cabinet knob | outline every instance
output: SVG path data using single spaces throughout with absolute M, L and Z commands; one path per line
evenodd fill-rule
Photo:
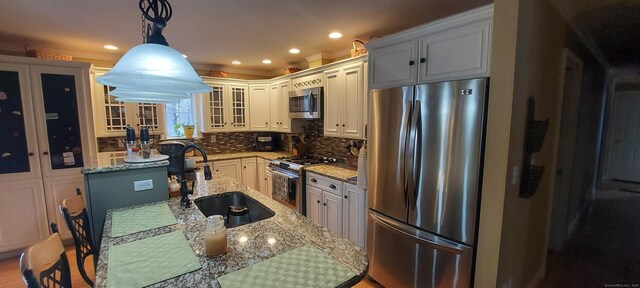
M 348 196 L 346 195 L 344 195 L 344 199 L 348 199 Z
M 224 125 L 227 125 L 227 122 L 224 122 Z
M 340 124 L 336 124 L 336 127 L 340 126 L 338 125 Z
M 425 63 L 426 62 L 426 58 L 420 58 L 420 63 Z
M 411 66 L 415 64 L 415 61 L 411 60 L 410 62 L 409 60 L 409 65 Z
M 242 168 L 246 169 L 246 166 L 245 166 Z
M 330 188 L 334 189 L 338 188 L 334 185 L 333 184 L 329 185 Z
M 346 125 L 344 124 L 342 124 L 342 127 L 346 127 Z
M 268 122 L 265 122 L 265 124 L 268 124 Z
M 49 154 L 48 151 L 44 151 L 43 154 L 44 155 L 48 155 Z
M 218 168 L 217 170 L 216 168 L 216 172 L 219 172 Z
M 231 125 L 234 125 L 234 122 L 232 122 Z
M 313 179 L 312 177 L 311 182 L 316 183 L 317 183 L 317 181 L 314 177 Z
M 32 156 L 35 154 L 33 152 L 29 152 L 28 155 L 28 156 Z
M 317 203 L 320 203 L 320 200 L 317 200 Z
M 323 206 L 327 206 L 327 204 L 325 203 L 323 203 Z
M 265 182 L 267 179 L 268 178 L 264 178 Z

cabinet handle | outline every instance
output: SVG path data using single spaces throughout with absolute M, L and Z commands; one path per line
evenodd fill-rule
M 312 177 L 311 182 L 316 183 L 317 183 L 317 181 L 314 177 L 313 179 Z
M 231 125 L 234 125 L 234 122 L 232 122 Z
M 317 200 L 317 203 L 320 203 L 320 200 Z
M 325 203 L 323 203 L 323 206 L 327 206 L 327 204 Z
M 425 63 L 426 62 L 426 58 L 420 58 L 420 63 Z
M 345 127 L 347 125 L 343 124 L 342 123 L 342 127 Z
M 224 125 L 227 125 L 227 122 L 224 122 Z
M 264 178 L 265 182 L 267 179 L 268 178 Z
M 268 122 L 265 122 L 265 124 L 268 124 Z
M 29 152 L 28 155 L 28 156 L 32 156 L 35 154 L 33 152 Z
M 338 188 L 334 185 L 333 184 L 329 185 L 330 188 L 334 189 Z
M 411 60 L 410 62 L 409 60 L 409 65 L 411 66 L 415 64 L 415 61 Z
M 49 154 L 48 151 L 46 151 L 42 153 L 44 154 L 42 155 L 48 155 Z
M 340 124 L 336 124 L 336 127 L 340 126 L 338 125 Z
M 245 166 L 242 168 L 246 169 L 246 166 Z
M 217 170 L 216 168 L 216 172 L 219 172 L 218 168 Z
M 344 195 L 344 199 L 348 199 L 348 196 L 346 195 Z

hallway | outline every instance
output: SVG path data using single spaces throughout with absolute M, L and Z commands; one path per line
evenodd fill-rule
M 576 232 L 574 237 L 569 241 L 564 250 L 557 252 L 550 251 L 548 255 L 546 277 L 538 287 L 560 288 L 565 287 L 606 287 L 605 285 L 625 284 L 629 286 L 608 286 L 612 287 L 640 287 L 640 223 L 640 193 L 632 193 L 610 190 L 612 191 L 598 191 L 596 198 Z

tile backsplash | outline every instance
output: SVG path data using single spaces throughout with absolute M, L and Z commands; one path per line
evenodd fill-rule
M 254 150 L 254 132 L 221 132 L 217 133 L 203 133 L 203 136 L 194 141 L 197 144 L 201 146 L 206 150 L 208 154 L 213 154 L 237 152 L 251 151 Z M 211 140 L 215 137 L 215 142 Z

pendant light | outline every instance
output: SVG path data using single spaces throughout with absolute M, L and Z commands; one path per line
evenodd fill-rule
M 148 92 L 142 92 L 133 90 L 129 90 L 121 88 L 116 88 L 108 93 L 111 95 L 117 97 L 118 101 L 123 102 L 133 102 L 156 103 L 176 103 L 182 99 L 186 99 L 190 98 L 190 95 L 185 93 L 170 93 Z
M 146 36 L 143 40 L 144 44 L 139 45 L 129 50 L 116 64 L 111 71 L 96 78 L 99 83 L 117 88 L 122 90 L 121 95 L 113 94 L 122 100 L 131 99 L 149 99 L 148 103 L 163 102 L 167 99 L 186 99 L 190 97 L 189 93 L 202 93 L 211 92 L 212 88 L 205 84 L 197 74 L 191 65 L 180 52 L 168 46 L 167 42 L 161 31 L 172 16 L 172 9 L 167 0 L 140 0 L 139 5 L 143 19 L 143 36 L 145 31 L 145 19 L 153 23 L 153 27 L 146 25 Z

